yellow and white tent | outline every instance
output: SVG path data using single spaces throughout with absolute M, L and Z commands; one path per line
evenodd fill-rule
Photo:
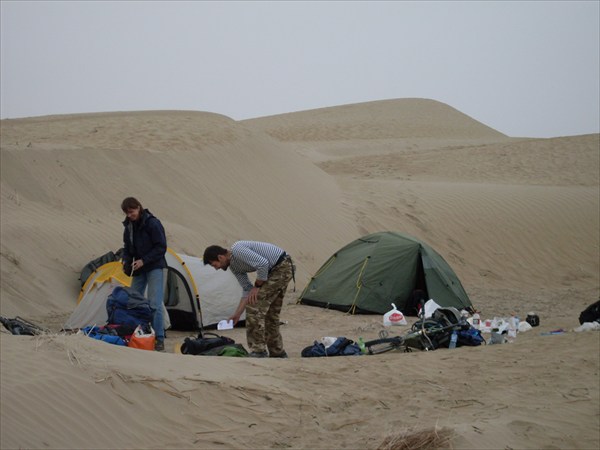
M 242 293 L 241 287 L 230 271 L 216 270 L 209 265 L 204 265 L 202 258 L 179 254 L 168 247 L 166 257 L 164 306 L 168 314 L 165 314 L 165 328 L 184 331 L 212 327 L 220 321 L 228 318 L 235 310 L 239 303 Z M 106 301 L 115 286 L 130 286 L 131 278 L 122 272 L 121 261 L 113 261 L 104 264 L 94 271 L 85 282 L 80 292 L 77 306 L 65 324 L 63 329 L 75 329 L 94 325 L 103 326 L 107 320 Z

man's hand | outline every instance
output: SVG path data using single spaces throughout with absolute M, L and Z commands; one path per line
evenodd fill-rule
M 248 297 L 242 297 L 238 306 L 236 310 L 228 319 L 233 321 L 234 325 L 235 326 L 238 322 L 245 309 L 248 302 Z
M 257 287 L 253 287 L 250 292 L 247 299 L 247 304 L 251 305 L 255 305 L 256 304 L 258 300 L 258 295 L 260 290 L 261 289 Z
M 144 264 L 142 259 L 138 259 L 136 260 L 135 260 L 132 266 L 133 270 L 134 271 L 135 271 L 141 268 Z

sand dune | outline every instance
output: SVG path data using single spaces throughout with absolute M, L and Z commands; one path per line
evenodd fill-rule
M 229 119 L 210 114 L 165 112 L 106 115 L 86 115 L 82 118 L 61 117 L 5 122 L 2 127 L 2 253 L 7 263 L 2 266 L 3 278 L 10 276 L 12 266 L 24 264 L 23 271 L 14 271 L 21 283 L 2 283 L 3 314 L 31 314 L 34 310 L 10 309 L 13 304 L 23 307 L 21 297 L 33 299 L 35 309 L 39 303 L 34 292 L 43 293 L 52 306 L 72 306 L 68 301 L 77 282 L 75 275 L 90 259 L 122 245 L 120 200 L 134 194 L 165 223 L 169 245 L 185 254 L 198 255 L 211 243 L 226 244 L 242 237 L 279 242 L 296 256 L 300 273 L 306 276 L 314 266 L 307 267 L 305 262 L 321 259 L 354 235 L 354 225 L 340 208 L 341 192 L 331 177 L 299 155 L 282 153 L 269 137 L 237 125 Z M 305 251 L 304 242 L 318 236 L 317 255 Z M 47 283 L 57 279 L 61 280 L 51 290 L 34 283 Z M 45 267 L 50 275 L 44 274 L 31 280 L 39 266 Z M 180 123 L 179 132 L 172 132 L 175 123 Z M 25 248 L 20 248 L 25 237 L 29 241 Z M 56 242 L 54 246 L 44 245 L 50 241 Z
M 600 444 L 600 340 L 597 332 L 541 335 L 556 328 L 574 329 L 580 310 L 600 297 L 600 135 L 538 139 L 508 137 L 440 102 L 421 99 L 400 99 L 298 112 L 237 122 L 222 115 L 204 112 L 162 111 L 68 115 L 1 121 L 0 315 L 22 316 L 54 332 L 37 338 L 0 333 L 0 447 L 11 448 L 378 448 L 387 437 L 435 427 L 450 429 L 454 448 L 597 448 Z M 288 292 L 282 315 L 284 339 L 290 360 L 260 360 L 196 357 L 171 353 L 188 333 L 170 332 L 166 354 L 115 347 L 80 336 L 57 333 L 77 302 L 80 269 L 92 258 L 122 246 L 120 200 L 133 194 L 165 224 L 169 246 L 184 254 L 199 255 L 208 244 L 227 245 L 238 239 L 266 240 L 279 244 L 293 255 L 298 266 L 297 290 Z M 476 307 L 487 317 L 537 311 L 542 325 L 507 345 L 354 358 L 300 358 L 300 350 L 322 336 L 375 337 L 382 328 L 380 316 L 354 316 L 295 304 L 300 290 L 330 254 L 360 235 L 382 230 L 404 231 L 426 241 L 440 252 L 456 271 Z M 245 329 L 236 328 L 226 333 L 245 345 Z
M 447 105 L 433 100 L 423 99 L 397 99 L 348 105 L 298 112 L 247 120 L 243 122 L 251 125 L 282 141 L 300 141 L 307 142 L 344 140 L 419 139 L 473 139 L 500 140 L 506 136 Z

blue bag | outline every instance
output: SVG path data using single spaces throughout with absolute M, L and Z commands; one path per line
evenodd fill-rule
M 126 287 L 116 286 L 108 297 L 106 305 L 109 324 L 125 325 L 135 327 L 138 325 L 145 325 L 152 322 L 155 309 L 150 304 L 149 300 L 135 290 Z
M 457 346 L 478 346 L 486 342 L 481 333 L 481 331 L 472 327 L 467 328 L 469 329 L 457 331 L 458 338 L 457 342 Z
M 127 343 L 124 339 L 117 335 L 115 331 L 109 328 L 93 326 L 89 326 L 82 329 L 81 330 L 86 336 L 112 344 L 116 345 L 127 346 Z
M 362 355 L 362 353 L 358 345 L 351 340 L 344 337 L 338 337 L 333 344 L 326 348 L 323 343 L 315 341 L 313 345 L 307 347 L 302 350 L 301 355 L 303 357 L 341 356 Z

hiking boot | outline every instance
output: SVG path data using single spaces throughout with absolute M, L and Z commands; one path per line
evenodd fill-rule
M 248 355 L 248 357 L 259 358 L 266 358 L 268 357 L 268 353 L 265 351 L 261 352 L 250 352 Z
M 155 351 L 161 351 L 161 352 L 165 350 L 164 341 L 164 340 L 157 339 L 155 343 Z
M 288 356 L 287 352 L 283 351 L 281 354 L 277 355 L 270 355 L 271 358 L 288 358 Z

